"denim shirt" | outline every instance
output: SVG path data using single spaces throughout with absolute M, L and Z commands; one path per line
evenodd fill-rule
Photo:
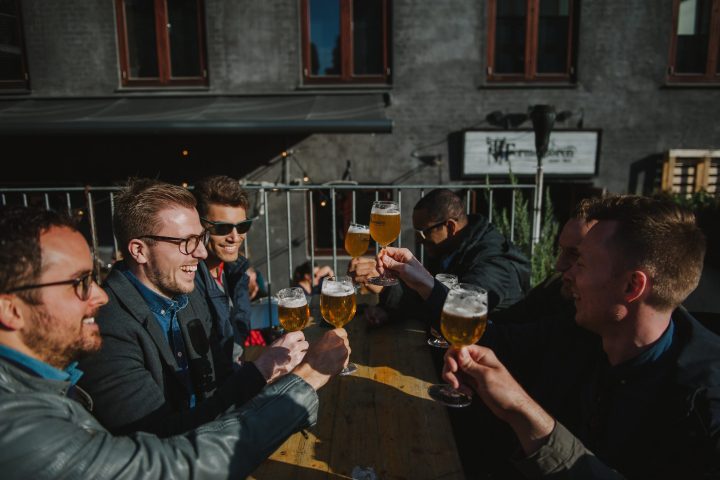
M 140 293 L 163 331 L 172 351 L 178 366 L 177 372 L 187 389 L 190 396 L 189 408 L 195 407 L 196 398 L 190 376 L 187 352 L 177 315 L 179 311 L 186 307 L 189 302 L 189 297 L 183 294 L 171 299 L 164 297 L 151 290 L 140 282 L 130 270 L 123 270 L 124 274 Z
M 84 373 L 77 368 L 78 362 L 73 362 L 64 370 L 60 370 L 46 363 L 26 355 L 3 345 L 0 345 L 0 357 L 12 363 L 26 371 L 44 379 L 63 381 L 68 381 L 73 387 Z

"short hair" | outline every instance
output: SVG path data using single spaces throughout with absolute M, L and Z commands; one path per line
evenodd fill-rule
M 616 268 L 640 268 L 647 272 L 652 279 L 653 287 L 648 299 L 648 304 L 660 310 L 675 309 L 697 287 L 702 270 L 706 245 L 705 237 L 697 225 L 693 213 L 669 200 L 633 195 L 622 195 L 604 198 L 590 209 L 587 219 L 592 220 L 617 222 L 617 228 L 608 243 L 616 248 L 620 257 L 614 260 Z
M 595 205 L 602 201 L 603 198 L 595 197 L 593 198 L 586 198 L 579 201 L 575 206 L 570 213 L 570 219 L 588 220 L 589 212 L 593 209 Z
M 67 227 L 77 231 L 76 225 L 72 218 L 63 213 L 38 207 L 10 206 L 2 206 L 0 210 L 0 292 L 5 292 L 21 286 L 36 283 L 43 270 L 40 236 L 52 227 Z M 32 304 L 39 304 L 39 295 L 36 289 L 16 292 L 26 302 Z
M 418 201 L 413 209 L 416 211 L 422 210 L 426 212 L 431 221 L 437 222 L 451 218 L 457 220 L 461 220 L 466 218 L 465 207 L 461 198 L 449 189 L 434 189 Z
M 130 240 L 145 235 L 157 234 L 163 226 L 157 217 L 160 211 L 173 207 L 196 208 L 196 199 L 186 188 L 153 179 L 141 178 L 130 178 L 125 186 L 114 198 L 115 204 L 113 222 L 114 231 L 124 256 L 129 257 L 128 245 Z
M 227 205 L 234 207 L 241 207 L 248 211 L 249 205 L 248 197 L 246 193 L 241 187 L 238 181 L 228 176 L 217 175 L 206 177 L 195 184 L 194 193 L 197 200 L 197 207 L 201 216 L 206 216 L 211 204 Z
M 297 266 L 294 270 L 292 280 L 295 285 L 305 278 L 306 274 L 312 276 L 312 270 L 310 261 L 307 261 Z

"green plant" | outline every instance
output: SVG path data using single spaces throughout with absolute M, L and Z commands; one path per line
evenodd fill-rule
M 513 239 L 513 243 L 531 259 L 531 286 L 535 286 L 543 280 L 554 271 L 554 265 L 557 254 L 555 239 L 559 230 L 559 224 L 556 220 L 548 188 L 546 188 L 542 216 L 542 224 L 539 241 L 532 249 L 532 231 L 533 217 L 529 202 L 525 195 L 520 190 L 513 190 L 515 212 L 512 224 L 509 209 L 504 207 L 499 210 L 494 203 L 492 207 L 493 223 L 504 236 Z M 510 182 L 513 186 L 518 184 L 516 177 L 510 171 Z M 490 181 L 486 178 L 486 184 Z

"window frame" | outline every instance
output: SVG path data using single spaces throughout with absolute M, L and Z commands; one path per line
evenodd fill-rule
M 206 45 L 206 38 L 204 0 L 195 0 L 198 11 L 197 25 L 199 58 L 202 75 L 197 77 L 171 77 L 170 39 L 168 32 L 168 25 L 167 0 L 154 0 L 156 45 L 158 64 L 158 77 L 130 77 L 130 65 L 127 28 L 125 13 L 125 0 L 115 0 L 117 27 L 118 49 L 121 83 L 122 87 L 162 87 L 185 86 L 208 86 L 208 80 Z
M 0 80 L 0 91 L 13 90 L 30 90 L 30 82 L 27 58 L 27 52 L 23 25 L 22 8 L 22 2 L 19 0 L 15 0 L 15 6 L 17 14 L 15 16 L 16 23 L 19 39 L 19 47 L 21 51 L 21 55 L 20 55 L 23 78 L 21 80 L 20 78 L 11 80 Z
M 309 0 L 301 0 L 301 14 L 302 79 L 304 84 L 317 85 L 362 84 L 376 84 L 387 85 L 391 82 L 390 53 L 390 41 L 389 37 L 391 0 L 382 0 L 383 23 L 383 75 L 353 75 L 354 63 L 352 25 L 351 17 L 353 0 L 338 0 L 340 4 L 341 69 L 341 74 L 337 76 L 312 76 L 311 71 L 311 54 L 310 31 Z
M 539 0 L 526 0 L 527 9 L 525 31 L 525 64 L 523 73 L 495 73 L 495 40 L 497 17 L 497 2 L 503 0 L 488 0 L 487 11 L 488 24 L 487 51 L 487 67 L 486 74 L 488 82 L 497 83 L 508 83 L 512 82 L 525 83 L 575 83 L 577 79 L 576 71 L 577 59 L 577 51 L 579 16 L 579 6 L 580 0 L 569 0 L 569 10 L 568 47 L 565 73 L 542 74 L 537 72 L 538 34 L 538 25 L 540 9 Z
M 672 32 L 671 36 L 669 57 L 667 73 L 667 83 L 674 83 L 688 84 L 695 83 L 720 83 L 720 71 L 717 66 L 720 61 L 720 0 L 712 0 L 710 24 L 710 32 L 708 40 L 708 51 L 706 61 L 704 74 L 696 73 L 675 73 L 677 49 L 679 14 L 681 0 L 673 0 Z

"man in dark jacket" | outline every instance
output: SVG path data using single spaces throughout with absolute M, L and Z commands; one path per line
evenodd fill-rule
M 92 406 L 91 398 L 75 383 L 82 374 L 74 360 L 101 347 L 102 339 L 94 320 L 98 310 L 109 298 L 94 280 L 92 255 L 87 243 L 69 219 L 57 213 L 36 208 L 2 207 L 0 211 L 0 376 L 0 465 L 3 479 L 84 478 L 92 479 L 245 478 L 290 435 L 316 421 L 318 402 L 316 391 L 348 361 L 347 334 L 341 329 L 331 331 L 310 348 L 303 361 L 292 372 L 266 388 L 242 409 L 229 411 L 218 421 L 169 439 L 143 434 L 120 438 L 112 435 L 86 410 Z
M 308 345 L 301 332 L 293 332 L 281 338 L 253 362 L 234 367 L 228 342 L 222 343 L 222 327 L 212 316 L 202 295 L 194 290 L 198 265 L 206 256 L 207 232 L 202 227 L 193 196 L 186 188 L 153 180 L 132 180 L 116 197 L 114 221 L 115 234 L 124 251 L 124 260 L 116 264 L 104 283 L 111 301 L 98 313 L 97 321 L 105 344 L 98 353 L 83 361 L 81 367 L 86 372 L 80 384 L 95 398 L 95 416 L 113 433 L 144 431 L 164 436 L 182 432 L 215 418 L 233 405 L 241 405 L 254 396 L 267 384 L 293 369 L 301 359 Z
M 225 349 L 231 351 L 233 360 L 239 358 L 250 333 L 251 308 L 248 287 L 249 279 L 247 272 L 251 262 L 239 253 L 253 220 L 246 217 L 249 203 L 244 191 L 236 180 L 226 176 L 210 176 L 198 181 L 193 192 L 197 200 L 197 207 L 203 225 L 209 233 L 207 248 L 208 257 L 199 263 L 198 273 L 195 278 L 196 288 L 206 300 L 219 327 L 220 341 Z
M 487 290 L 490 311 L 504 309 L 522 299 L 529 287 L 530 261 L 482 215 L 466 215 L 462 199 L 448 189 L 437 189 L 430 192 L 415 205 L 413 213 L 413 224 L 418 236 L 424 247 L 426 259 L 425 264 L 431 274 L 446 273 L 457 275 L 459 282 L 475 284 Z M 387 311 L 396 311 L 426 318 L 426 310 L 417 294 L 401 282 L 398 286 L 382 288 L 380 295 L 380 305 Z M 366 257 L 352 260 L 349 270 L 357 282 L 376 292 L 381 289 L 367 280 L 377 275 L 374 260 Z M 383 313 L 376 310 L 370 310 L 367 320 L 382 320 Z
M 691 215 L 670 202 L 633 196 L 607 198 L 591 210 L 589 218 L 597 221 L 580 245 L 578 261 L 564 276 L 570 283 L 577 310 L 575 324 L 553 321 L 490 325 L 481 343 L 493 349 L 477 345 L 447 351 L 444 378 L 457 388 L 472 389 L 493 414 L 513 429 L 522 452 L 515 464 L 528 477 L 581 478 L 718 478 L 720 471 L 720 341 L 679 305 L 698 283 L 706 244 Z M 421 294 L 438 315 L 446 289 L 427 274 L 409 252 L 391 248 L 383 266 L 392 269 Z

